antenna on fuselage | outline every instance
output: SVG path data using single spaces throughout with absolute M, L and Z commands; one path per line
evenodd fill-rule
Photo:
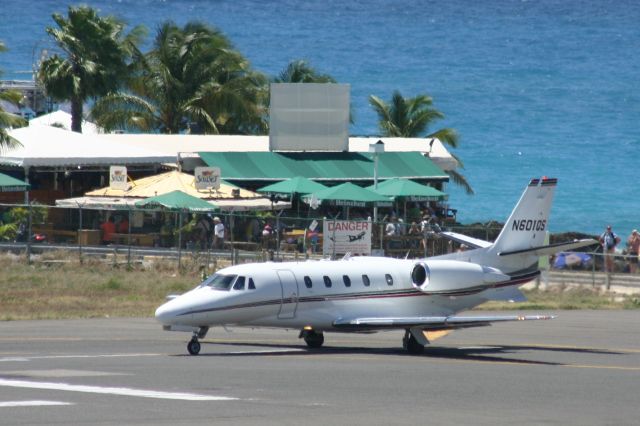
M 343 257 L 342 260 L 347 260 L 351 258 L 352 254 L 351 252 L 346 252 Z

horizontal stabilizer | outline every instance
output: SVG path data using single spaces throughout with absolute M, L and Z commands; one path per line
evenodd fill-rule
M 438 235 L 461 244 L 464 244 L 471 248 L 477 248 L 490 247 L 491 243 L 483 240 L 470 237 L 459 233 L 451 232 L 445 231 L 447 232 L 442 232 L 438 233 Z
M 333 326 L 340 329 L 363 330 L 390 329 L 404 329 L 418 327 L 424 330 L 442 330 L 486 326 L 490 325 L 494 322 L 539 320 L 546 320 L 555 318 L 554 316 L 544 315 L 529 315 L 525 316 L 515 315 L 508 315 L 506 316 L 445 316 L 423 317 L 380 317 L 341 319 L 334 321 Z
M 583 239 L 581 240 L 577 240 L 570 242 L 559 243 L 524 249 L 502 252 L 498 253 L 499 256 L 505 256 L 525 254 L 529 254 L 538 256 L 551 255 L 562 251 L 566 251 L 591 245 L 597 244 L 597 241 L 593 239 Z

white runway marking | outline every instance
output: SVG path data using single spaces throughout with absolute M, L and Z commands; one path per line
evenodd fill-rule
M 244 351 L 240 351 L 220 352 L 216 355 L 240 355 L 263 354 L 275 354 L 295 352 L 306 352 L 306 349 L 297 349 L 294 348 L 290 349 L 266 350 Z
M 85 355 L 81 354 L 61 355 L 40 356 L 24 357 L 6 357 L 0 358 L 0 362 L 27 362 L 31 360 L 54 359 L 61 359 L 98 358 L 141 357 L 149 357 L 160 356 L 164 354 L 152 353 L 135 353 L 133 354 L 107 354 Z
M 37 389 L 55 390 L 64 391 L 101 394 L 150 398 L 176 400 L 199 401 L 224 401 L 237 400 L 237 398 L 187 393 L 179 393 L 159 391 L 133 389 L 129 388 L 89 386 L 85 385 L 74 385 L 63 383 L 41 382 L 36 382 L 16 380 L 10 380 L 0 379 L 0 386 Z
M 14 401 L 0 402 L 0 408 L 13 407 L 24 407 L 45 406 L 58 406 L 75 405 L 71 403 L 55 401 L 50 401 L 35 400 L 31 401 Z

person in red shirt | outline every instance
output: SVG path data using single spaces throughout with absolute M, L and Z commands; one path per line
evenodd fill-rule
M 113 238 L 112 236 L 116 231 L 116 227 L 113 216 L 110 216 L 108 220 L 101 225 L 100 226 L 102 233 L 102 244 L 106 245 L 112 243 Z
M 128 233 L 129 231 L 129 224 L 128 220 L 126 216 L 122 216 L 122 217 L 118 224 L 117 228 L 117 232 L 120 233 Z

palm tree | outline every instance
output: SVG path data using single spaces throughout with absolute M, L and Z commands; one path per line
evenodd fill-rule
M 6 127 L 20 127 L 26 125 L 26 120 L 16 115 L 10 113 L 3 110 L 1 103 L 0 106 L 0 153 L 2 153 L 3 149 L 16 146 L 18 143 L 15 139 L 11 138 L 6 131 Z M 19 92 L 13 91 L 0 91 L 0 101 L 6 101 L 18 106 L 23 96 Z M 0 40 L 0 52 L 3 52 L 7 50 L 5 44 Z M 0 77 L 2 74 L 1 69 L 0 71 Z
M 152 50 L 138 59 L 136 71 L 127 86 L 127 91 L 109 94 L 98 101 L 92 111 L 92 115 L 98 124 L 109 130 L 118 129 L 177 134 L 181 132 L 222 134 L 227 133 L 261 133 L 266 129 L 265 118 L 266 80 L 263 75 L 252 70 L 247 60 L 238 52 L 234 50 L 229 40 L 218 30 L 197 22 L 187 23 L 182 29 L 172 22 L 165 22 L 158 30 Z
M 294 60 L 288 64 L 288 66 L 280 73 L 278 77 L 274 78 L 274 83 L 336 83 L 336 80 L 328 74 L 320 74 L 304 60 Z
M 436 138 L 453 148 L 458 148 L 459 138 L 457 133 L 454 129 L 446 128 L 424 135 L 433 121 L 444 118 L 444 115 L 433 107 L 433 99 L 427 95 L 418 95 L 413 98 L 404 98 L 398 90 L 393 93 L 390 105 L 374 95 L 370 95 L 370 104 L 378 115 L 380 129 L 384 137 L 402 137 L 413 138 L 417 137 Z M 454 183 L 464 188 L 469 195 L 475 193 L 464 176 L 455 170 L 446 171 Z M 456 159 L 460 168 L 464 168 L 463 162 L 454 154 L 450 154 Z
M 81 132 L 81 124 L 83 117 L 83 105 L 89 99 L 104 95 L 118 87 L 127 76 L 127 58 L 136 52 L 136 47 L 144 32 L 143 27 L 137 27 L 128 34 L 124 33 L 125 24 L 112 16 L 100 17 L 95 9 L 85 6 L 69 7 L 67 18 L 57 13 L 51 15 L 58 28 L 48 26 L 46 30 L 61 51 L 44 60 L 39 69 L 38 78 L 43 84 L 49 96 L 59 101 L 71 101 L 72 131 Z

